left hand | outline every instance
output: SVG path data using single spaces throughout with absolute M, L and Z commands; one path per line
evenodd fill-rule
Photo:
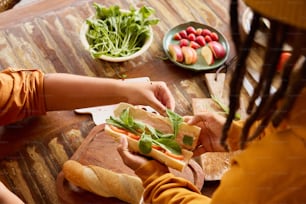
M 225 151 L 224 147 L 220 144 L 220 140 L 222 135 L 222 131 L 226 118 L 222 116 L 217 113 L 211 112 L 206 112 L 199 115 L 191 116 L 186 116 L 184 117 L 184 121 L 191 125 L 195 125 L 201 128 L 201 130 L 198 142 L 198 146 L 194 151 L 194 156 L 198 156 L 206 152 L 223 152 Z
M 135 171 L 137 169 L 148 161 L 145 157 L 131 153 L 128 149 L 128 142 L 126 137 L 121 137 L 120 142 L 120 143 L 117 149 L 124 163 L 130 168 Z
M 135 104 L 144 105 L 148 105 L 150 106 L 160 113 L 164 115 L 166 114 L 166 109 L 169 109 L 173 111 L 175 108 L 175 101 L 173 96 L 170 91 L 165 82 L 157 81 L 153 81 L 151 82 L 140 83 L 138 82 L 130 82 L 129 81 L 127 90 L 128 103 Z

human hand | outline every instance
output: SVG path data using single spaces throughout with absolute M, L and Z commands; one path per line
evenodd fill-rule
M 117 149 L 117 150 L 123 161 L 128 167 L 135 171 L 137 169 L 149 160 L 145 158 L 145 157 L 131 153 L 128 149 L 128 142 L 126 137 L 121 137 L 120 139 L 120 143 Z
M 24 204 L 24 202 L 22 201 L 14 194 L 0 181 L 0 203 L 13 204 Z
M 198 156 L 206 152 L 216 152 L 225 151 L 224 147 L 220 144 L 220 138 L 221 140 L 223 126 L 226 120 L 227 119 L 217 113 L 207 112 L 200 115 L 190 116 L 185 116 L 184 119 L 188 124 L 199 126 L 201 129 L 200 135 L 198 143 L 198 147 L 194 151 L 194 156 Z
M 144 105 L 148 105 L 150 106 L 160 113 L 164 115 L 166 114 L 166 109 L 169 109 L 173 111 L 175 108 L 175 101 L 173 96 L 170 91 L 165 82 L 159 82 L 155 81 L 153 82 L 129 82 L 128 85 L 127 93 L 128 103 L 135 104 Z

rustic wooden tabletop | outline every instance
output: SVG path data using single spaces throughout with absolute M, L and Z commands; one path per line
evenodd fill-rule
M 54 72 L 61 72 L 100 77 L 120 78 L 124 73 L 129 78 L 148 76 L 152 80 L 161 80 L 166 82 L 169 86 L 176 99 L 176 112 L 182 115 L 188 115 L 193 114 L 192 105 L 192 98 L 209 98 L 209 91 L 205 83 L 204 73 L 213 73 L 217 70 L 211 70 L 199 72 L 180 68 L 165 58 L 165 54 L 162 47 L 162 40 L 166 32 L 176 25 L 190 21 L 195 21 L 209 25 L 217 29 L 224 34 L 229 41 L 229 46 L 233 46 L 230 36 L 228 8 L 229 0 L 176 0 L 162 1 L 148 0 L 144 1 L 138 0 L 117 0 L 111 1 L 99 0 L 95 1 L 87 0 L 56 0 L 52 1 L 40 0 L 0 14 L 0 70 L 7 67 L 38 68 L 47 73 Z M 45 116 L 30 118 L 0 129 L 0 177 L 10 188 L 14 192 L 27 203 L 60 203 L 57 196 L 55 186 L 56 177 L 62 165 L 77 149 L 94 125 L 89 115 L 79 115 L 71 111 L 58 111 L 49 113 Z M 156 11 L 155 16 L 160 19 L 159 25 L 153 26 L 154 36 L 154 42 L 148 51 L 136 59 L 120 63 L 114 63 L 93 59 L 81 44 L 79 36 L 80 28 L 85 19 L 94 13 L 92 2 L 96 2 L 106 5 L 116 4 L 123 8 L 127 8 L 131 5 L 138 7 L 145 5 L 153 7 Z M 207 183 L 208 190 L 203 193 L 211 195 L 217 183 Z M 234 49 L 230 50 L 229 60 L 235 56 Z

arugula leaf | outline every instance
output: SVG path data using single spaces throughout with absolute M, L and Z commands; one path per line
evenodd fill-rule
M 192 146 L 193 142 L 193 137 L 192 136 L 184 135 L 183 138 L 183 143 L 186 145 Z
M 142 134 L 142 135 L 139 141 L 138 146 L 141 153 L 146 154 L 150 153 L 152 150 L 152 140 L 151 136 L 146 134 Z
M 119 117 L 123 123 L 132 128 L 134 124 L 134 120 L 133 119 L 130 115 L 129 112 L 129 108 L 125 109 L 124 109 L 120 115 L 120 117 Z
M 118 118 L 112 117 L 112 116 L 108 119 L 106 121 L 107 124 L 113 125 L 117 127 L 125 129 L 137 135 L 141 135 L 138 145 L 141 153 L 146 154 L 150 153 L 152 150 L 152 145 L 153 143 L 174 154 L 181 155 L 181 148 L 179 144 L 175 140 L 176 137 L 174 133 L 167 133 L 165 134 L 152 127 L 152 126 L 135 121 L 133 117 L 131 116 L 129 108 L 123 110 Z M 182 117 L 176 114 L 171 111 L 167 111 L 170 119 L 174 125 L 173 129 L 178 129 L 179 124 L 183 121 Z
M 218 98 L 213 95 L 211 95 L 212 100 L 226 113 L 224 114 L 227 114 L 228 116 L 229 112 L 229 108 L 224 105 Z M 239 113 L 235 113 L 235 120 L 239 120 L 241 117 Z
M 167 138 L 159 138 L 159 139 L 152 141 L 156 144 L 157 144 L 163 148 L 171 152 L 171 153 L 179 155 L 182 154 L 181 148 L 177 142 L 175 140 Z
M 161 132 L 149 125 L 146 125 L 146 129 L 150 135 L 151 135 L 153 139 L 164 138 L 174 139 L 175 138 L 173 133 L 169 133 L 165 134 Z
M 106 119 L 106 123 L 112 125 L 116 126 L 117 127 L 125 129 L 135 134 L 139 134 L 135 129 L 127 125 L 120 120 L 115 118 L 111 116 L 110 119 Z
M 174 112 L 168 109 L 167 108 L 166 112 L 171 122 L 175 138 L 177 136 L 180 124 L 183 122 L 183 118 L 181 116 Z

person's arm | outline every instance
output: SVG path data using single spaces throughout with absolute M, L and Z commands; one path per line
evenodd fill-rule
M 191 203 L 195 204 L 199 203 L 204 204 L 210 203 L 210 198 L 204 195 L 190 182 L 184 178 L 178 177 L 169 172 L 167 167 L 158 162 L 154 160 L 150 160 L 139 168 L 135 170 L 136 175 L 143 181 L 143 185 L 145 189 L 144 194 L 144 201 L 150 203 L 156 203 L 163 204 L 161 203 L 169 204 L 174 203 L 187 204 Z
M 82 76 L 70 74 L 54 73 L 45 75 L 39 70 L 22 70 L 6 69 L 0 72 L 0 125 L 5 125 L 25 118 L 29 116 L 42 115 L 48 111 L 61 110 L 72 110 L 76 108 L 83 108 L 123 102 L 127 102 L 136 105 L 148 105 L 164 115 L 166 108 L 174 110 L 175 106 L 175 102 L 173 97 L 165 82 L 128 82 L 121 80 L 93 77 Z
M 1 182 L 0 183 L 0 203 L 5 204 L 24 204 L 24 202 L 17 197 L 17 196 L 7 189 L 5 185 Z
M 43 80 L 44 76 L 42 72 L 38 70 L 15 70 L 10 68 L 1 71 L 0 74 L 0 125 L 5 125 L 10 123 L 15 122 L 29 116 L 38 115 L 42 115 L 46 113 L 45 107 L 43 91 Z
M 102 105 L 112 104 L 120 102 L 126 102 L 137 105 L 150 105 L 160 113 L 164 113 L 166 108 L 174 110 L 174 100 L 169 90 L 164 82 L 128 82 L 123 80 L 119 80 L 106 78 L 91 77 L 67 74 L 53 73 L 55 74 L 46 74 L 44 81 L 44 92 L 47 110 L 59 110 Z
M 183 178 L 177 177 L 170 173 L 167 167 L 158 162 L 154 160 L 148 161 L 145 157 L 133 154 L 128 150 L 128 144 L 127 139 L 123 137 L 118 147 L 118 151 L 125 164 L 135 171 L 138 177 L 143 181 L 143 185 L 145 189 L 144 194 L 144 201 L 150 203 L 168 204 L 175 203 L 199 203 L 203 204 L 211 202 L 209 198 L 201 194 L 197 187 L 188 181 Z

